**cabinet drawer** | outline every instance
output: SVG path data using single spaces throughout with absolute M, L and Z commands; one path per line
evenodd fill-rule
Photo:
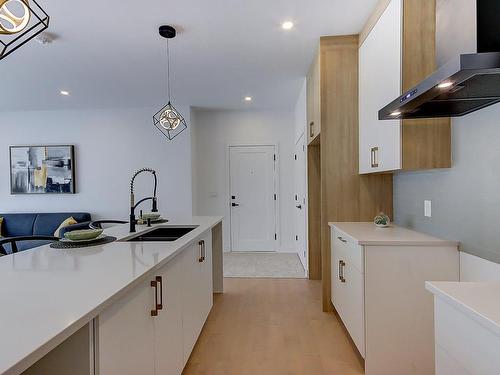
M 363 247 L 358 244 L 353 238 L 336 228 L 332 232 L 332 245 L 337 247 L 342 250 L 345 254 L 345 262 L 357 269 L 360 273 L 364 273 L 364 251 Z

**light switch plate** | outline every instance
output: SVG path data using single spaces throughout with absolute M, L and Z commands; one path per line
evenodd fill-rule
M 427 217 L 432 217 L 432 202 L 429 200 L 424 200 L 424 216 Z

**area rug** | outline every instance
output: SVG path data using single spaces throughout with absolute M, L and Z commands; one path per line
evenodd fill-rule
M 224 253 L 224 276 L 234 278 L 305 278 L 305 272 L 297 253 L 238 253 L 232 252 L 230 253 Z

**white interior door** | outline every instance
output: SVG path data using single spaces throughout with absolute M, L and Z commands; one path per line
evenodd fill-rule
M 231 238 L 232 251 L 274 251 L 277 237 L 276 226 L 276 191 L 275 187 L 276 175 L 276 151 L 275 146 L 230 146 L 230 182 Z
M 308 258 L 307 253 L 306 227 L 307 223 L 306 214 L 306 178 L 307 180 L 306 169 L 305 138 L 303 134 L 297 142 L 295 146 L 294 163 L 294 227 L 296 250 L 306 271 L 308 268 L 307 262 Z

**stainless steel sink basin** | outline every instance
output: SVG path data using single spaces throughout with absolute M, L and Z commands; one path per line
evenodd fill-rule
M 166 227 L 159 227 L 147 232 L 139 234 L 137 236 L 127 239 L 126 242 L 169 242 L 174 241 L 182 237 L 198 227 L 196 226 L 170 226 Z

